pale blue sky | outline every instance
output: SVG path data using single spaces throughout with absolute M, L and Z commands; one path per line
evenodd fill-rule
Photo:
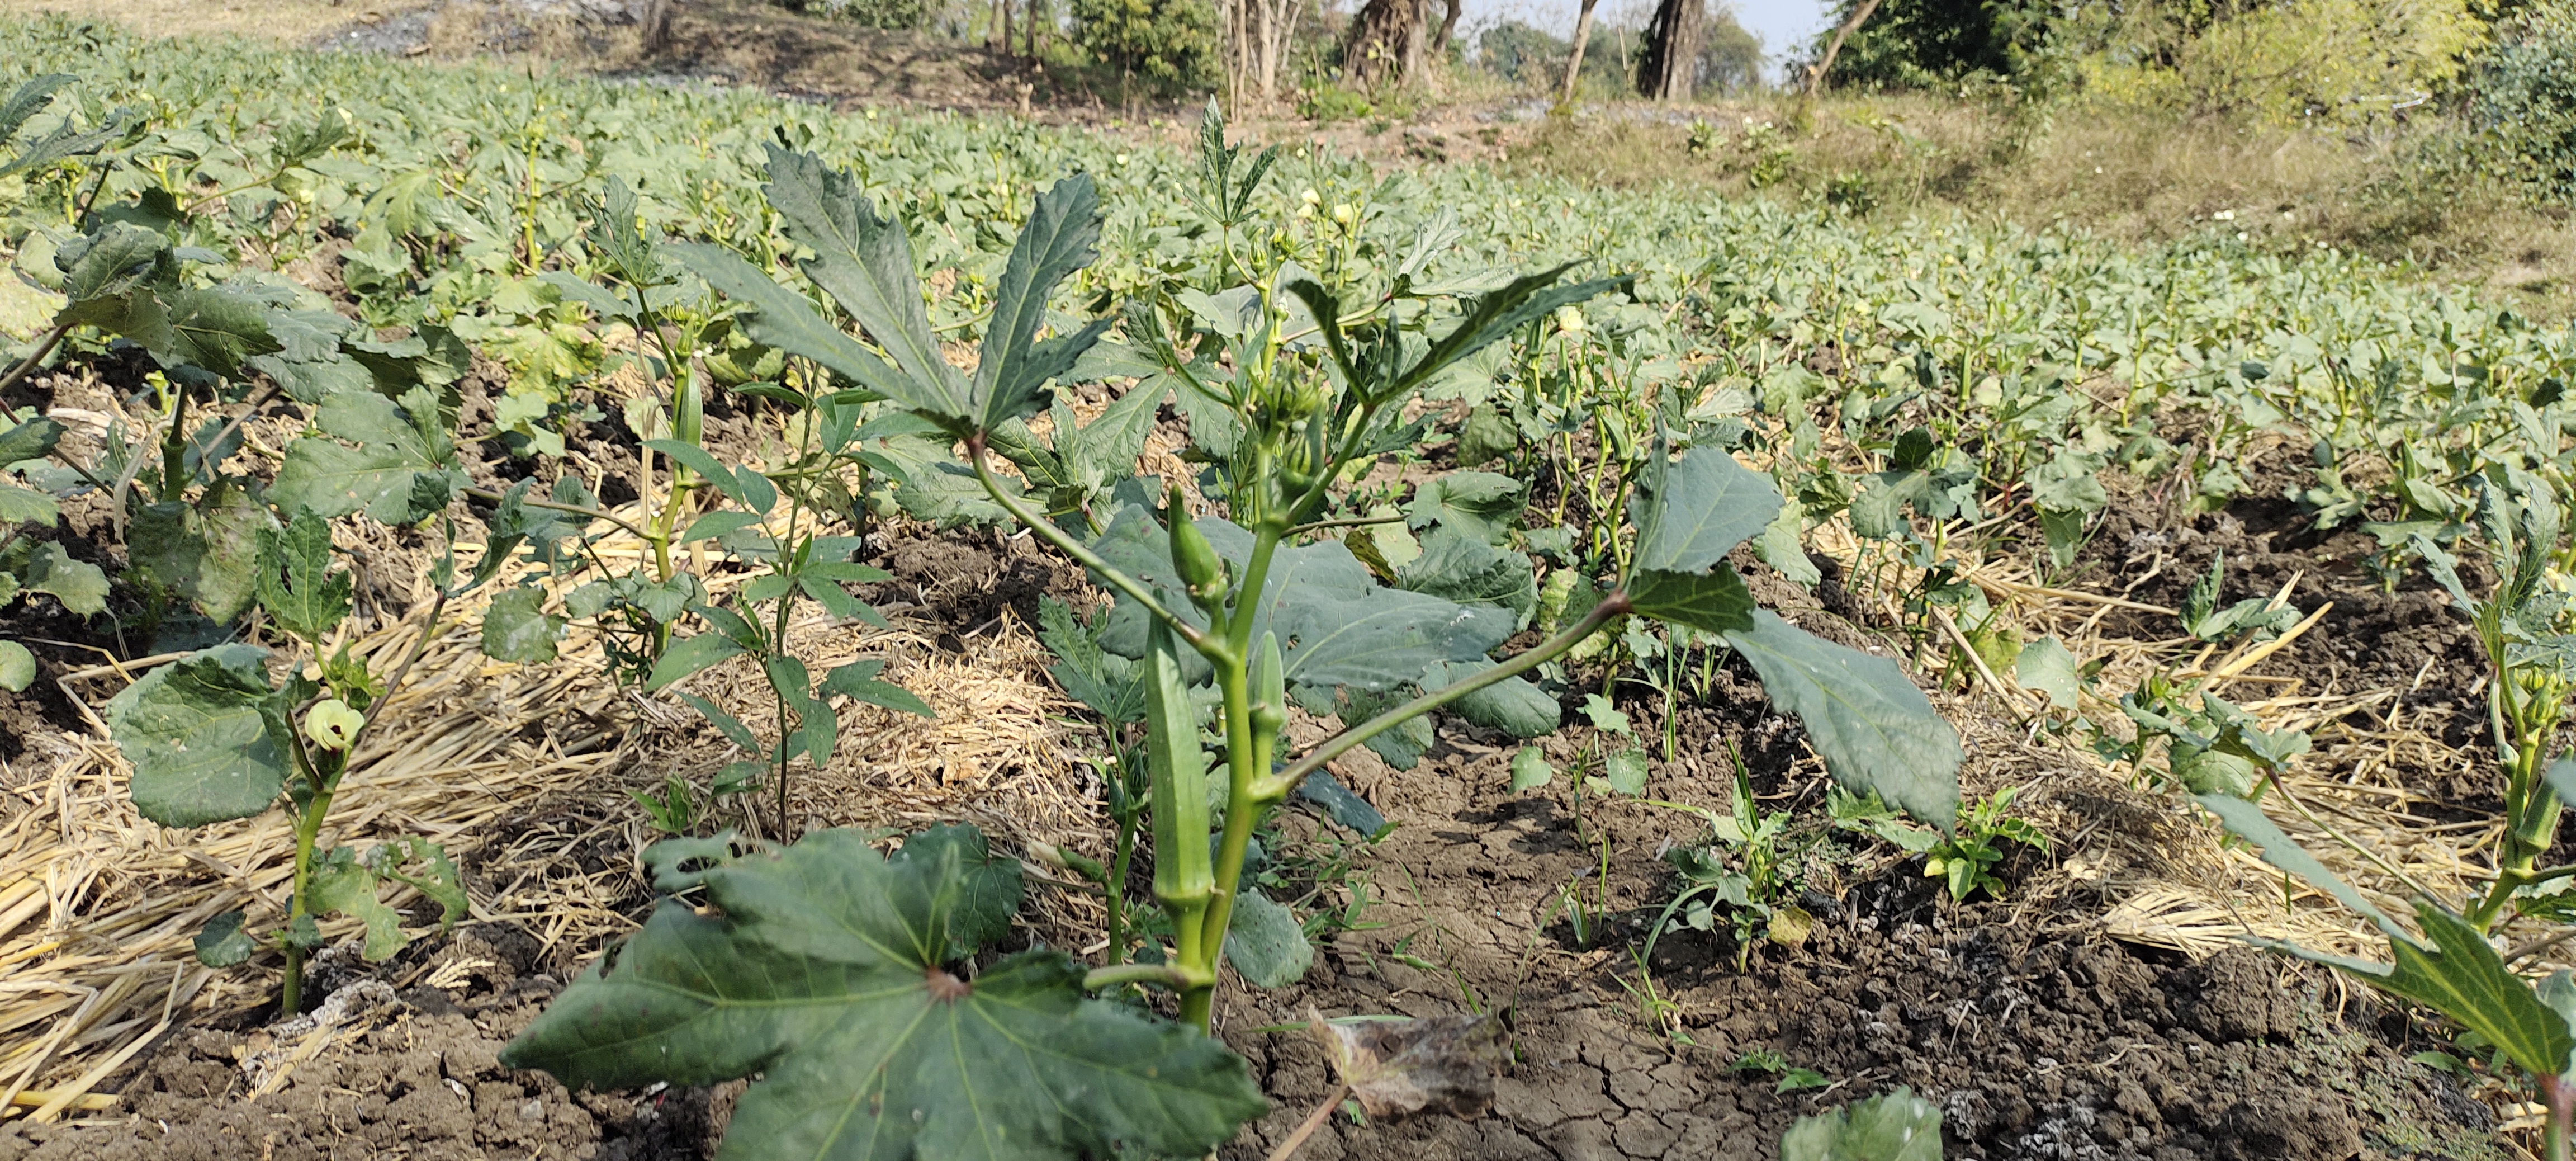
M 1818 0 L 1716 0 L 1733 6 L 1738 21 L 1760 38 L 1774 65 L 1783 53 L 1792 50 L 1829 24 L 1826 6 Z M 1562 34 L 1570 32 L 1579 8 L 1579 0 L 1467 0 L 1463 22 L 1472 27 L 1513 18 Z M 1600 0 L 1595 18 L 1627 17 L 1638 24 L 1652 11 L 1652 0 Z

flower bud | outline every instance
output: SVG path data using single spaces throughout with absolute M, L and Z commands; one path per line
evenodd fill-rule
M 1204 535 L 1195 526 L 1182 493 L 1176 486 L 1169 489 L 1167 504 L 1171 553 L 1177 571 L 1194 603 L 1205 609 L 1222 600 L 1225 584 L 1224 563 Z

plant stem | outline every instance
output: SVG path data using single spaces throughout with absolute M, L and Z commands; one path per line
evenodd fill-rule
M 1140 964 L 1124 964 L 1092 969 L 1084 976 L 1083 987 L 1087 990 L 1098 990 L 1131 983 L 1157 984 L 1177 990 L 1187 989 L 1198 977 L 1186 967 L 1170 965 Z
M 2576 1085 L 2571 1085 L 2566 1077 L 2541 1077 L 2536 1084 L 2546 1110 L 2543 1126 L 2544 1134 L 2544 1155 L 2547 1161 L 2570 1161 L 2569 1123 L 2572 1104 L 2576 1104 Z
M 1161 604 L 1143 585 L 1111 565 L 1099 555 L 1004 491 L 990 469 L 983 437 L 979 434 L 965 440 L 976 474 L 990 497 L 1021 523 L 1095 573 L 1142 606 L 1148 614 L 1168 624 L 1181 640 L 1204 651 L 1210 641 L 1207 635 Z
M 4 374 L 0 374 L 0 390 L 5 390 L 13 386 L 30 373 L 48 357 L 71 328 L 71 324 L 61 324 L 49 329 L 33 351 Z
M 1333 737 L 1268 780 L 1281 798 L 1315 770 L 1387 729 L 1533 668 L 1569 650 L 1611 620 L 1632 610 L 1628 596 L 1623 589 L 1612 592 L 1579 622 L 1504 663 L 1446 687 L 1419 696 Z

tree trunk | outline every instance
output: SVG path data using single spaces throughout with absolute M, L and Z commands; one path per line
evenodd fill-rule
M 1424 0 L 1368 0 L 1353 21 L 1344 49 L 1344 70 L 1347 77 L 1360 86 L 1372 89 L 1388 84 L 1401 85 L 1418 74 L 1424 35 Z
M 1686 102 L 1695 96 L 1698 64 L 1706 23 L 1705 0 L 1662 0 L 1646 32 L 1647 42 L 1639 67 L 1638 90 L 1643 97 L 1664 102 Z
M 1569 105 L 1573 99 L 1593 21 L 1596 0 L 1581 0 L 1581 6 L 1571 45 L 1569 58 L 1561 90 L 1560 103 Z
M 1803 95 L 1811 98 L 1819 92 L 1825 75 L 1847 39 L 1874 11 L 1880 0 L 1862 0 L 1862 2 L 1836 30 L 1820 60 L 1809 68 Z
M 1007 52 L 1010 46 L 1009 33 L 1009 0 L 993 0 L 990 26 L 987 35 L 987 48 L 996 52 Z
M 659 56 L 668 50 L 674 0 L 647 0 L 640 17 L 641 52 L 648 58 Z
M 1436 56 L 1445 56 L 1450 48 L 1455 30 L 1462 16 L 1464 0 L 1446 0 L 1444 16 L 1437 30 L 1428 43 L 1429 52 Z

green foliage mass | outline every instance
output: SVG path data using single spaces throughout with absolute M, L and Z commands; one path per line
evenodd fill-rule
M 1216 11 L 1206 0 L 1071 0 L 1072 32 L 1075 45 L 1152 93 L 1170 95 L 1209 88 L 1215 81 L 1219 68 Z

